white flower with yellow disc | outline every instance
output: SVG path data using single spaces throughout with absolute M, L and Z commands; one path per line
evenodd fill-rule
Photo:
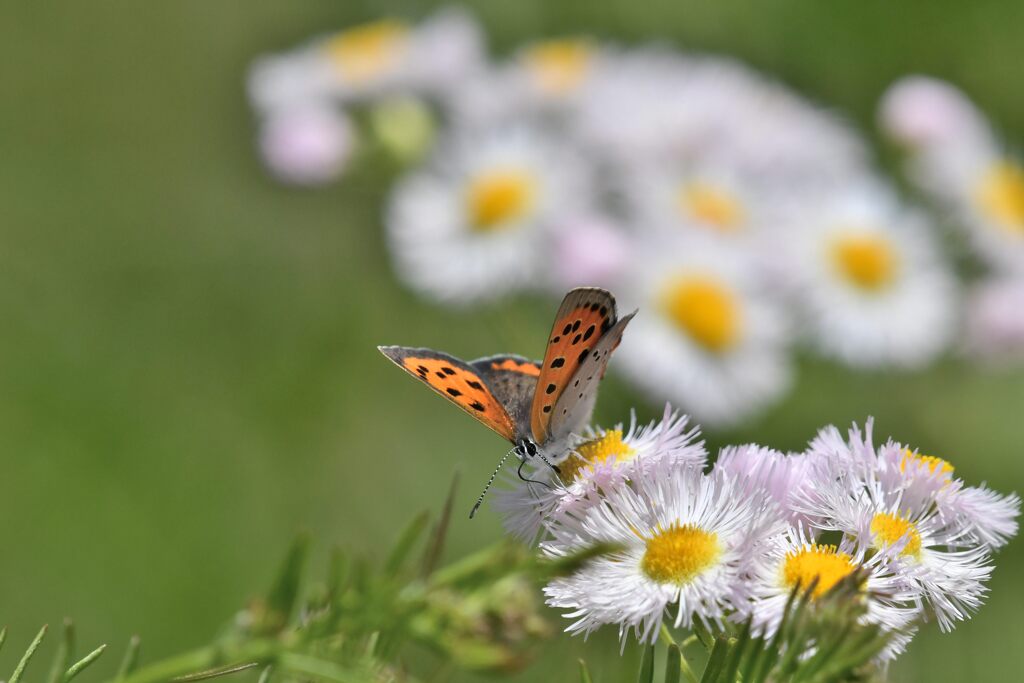
M 908 77 L 892 85 L 880 104 L 880 121 L 886 133 L 907 147 L 910 154 L 908 164 L 911 178 L 944 207 L 957 213 L 978 251 L 985 259 L 998 268 L 1015 272 L 1024 272 L 1024 158 L 1008 154 L 991 124 L 967 95 L 951 84 L 935 79 L 919 77 Z
M 621 424 L 611 429 L 596 428 L 590 431 L 566 458 L 558 464 L 560 472 L 556 475 L 546 464 L 524 470 L 524 477 L 537 483 L 514 479 L 510 486 L 495 493 L 495 507 L 503 513 L 505 529 L 512 535 L 526 541 L 534 541 L 551 516 L 569 515 L 579 516 L 599 500 L 599 496 L 612 490 L 634 476 L 637 471 L 665 462 L 680 467 L 704 468 L 707 455 L 697 427 L 690 425 L 688 416 L 673 412 L 667 405 L 664 418 L 639 427 L 634 416 L 627 430 Z
M 918 594 L 907 583 L 886 554 L 875 552 L 852 536 L 842 536 L 836 545 L 816 543 L 810 531 L 791 528 L 784 534 L 777 536 L 765 551 L 767 556 L 761 567 L 762 571 L 753 582 L 754 600 L 748 605 L 753 632 L 770 639 L 778 629 L 793 591 L 801 592 L 811 590 L 811 605 L 844 579 L 858 571 L 863 582 L 860 588 L 866 609 L 863 619 L 864 623 L 876 624 L 886 630 L 901 630 L 881 655 L 881 659 L 890 659 L 902 651 L 910 639 L 909 629 L 918 613 L 913 603 Z
M 415 290 L 443 302 L 462 304 L 493 298 L 526 287 L 543 286 L 549 233 L 557 222 L 580 212 L 590 200 L 591 190 L 587 167 L 572 149 L 529 127 L 486 133 L 463 133 L 438 149 L 432 164 L 407 176 L 393 190 L 386 216 L 386 226 L 396 274 Z
M 727 615 L 744 606 L 751 597 L 751 577 L 761 574 L 766 544 L 786 526 L 773 506 L 740 494 L 730 478 L 716 474 L 704 475 L 696 468 L 673 468 L 665 462 L 637 473 L 629 484 L 615 488 L 580 518 L 559 515 L 551 526 L 552 539 L 541 546 L 548 557 L 574 554 L 598 542 L 616 544 L 620 549 L 591 561 L 570 577 L 555 579 L 545 589 L 548 605 L 567 611 L 566 617 L 573 620 L 567 632 L 588 634 L 605 624 L 617 624 L 622 641 L 632 630 L 640 641 L 652 642 L 665 619 L 679 627 L 690 627 L 695 622 L 721 627 Z
M 875 367 L 889 365 L 917 367 L 933 359 L 949 345 L 955 328 L 958 293 L 949 266 L 941 257 L 930 228 L 921 215 L 901 205 L 883 186 L 865 184 L 841 193 L 824 202 L 810 204 L 802 216 L 802 223 L 787 239 L 788 258 L 781 259 L 787 270 L 784 275 L 802 311 L 809 338 L 821 352 L 855 366 Z
M 703 423 L 721 425 L 745 419 L 777 398 L 788 388 L 791 376 L 788 348 L 790 325 L 776 300 L 766 295 L 755 266 L 744 252 L 698 236 L 663 237 L 648 244 L 622 287 L 622 299 L 643 312 L 634 320 L 616 355 L 616 368 L 657 400 L 669 400 Z
M 333 98 L 345 102 L 360 101 L 386 94 L 408 94 L 441 95 L 480 69 L 484 59 L 483 39 L 477 23 L 463 11 L 446 8 L 416 25 L 397 18 L 386 18 L 348 27 L 334 34 L 325 36 L 290 52 L 260 58 L 251 69 L 249 81 L 250 96 L 256 106 L 263 110 L 294 106 L 303 102 Z

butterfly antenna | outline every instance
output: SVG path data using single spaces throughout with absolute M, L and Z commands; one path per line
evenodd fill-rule
M 517 474 L 520 479 L 521 480 L 527 483 L 532 483 L 539 484 L 550 490 L 554 490 L 554 488 L 545 482 L 528 478 L 522 474 L 522 470 L 526 462 L 525 457 L 521 462 L 517 470 Z
M 478 498 L 470 513 L 469 518 L 472 519 L 477 511 L 480 507 L 486 495 L 504 464 L 508 457 L 517 450 L 517 447 L 507 452 L 500 460 L 498 464 Z
M 537 456 L 555 472 L 555 473 L 560 475 L 561 473 L 560 469 L 555 465 L 550 462 L 543 454 L 538 451 Z

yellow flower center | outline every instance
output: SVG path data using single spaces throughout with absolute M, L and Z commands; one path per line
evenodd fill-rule
M 536 181 L 527 171 L 511 169 L 496 169 L 481 173 L 471 180 L 467 192 L 466 201 L 470 222 L 475 229 L 482 231 L 489 231 L 509 224 L 526 216 L 533 207 L 536 191 Z
M 562 479 L 567 482 L 576 481 L 582 474 L 592 471 L 594 465 L 608 462 L 613 459 L 618 463 L 631 459 L 635 454 L 635 450 L 628 444 L 623 441 L 623 435 L 621 430 L 609 430 L 599 437 L 586 442 L 576 447 L 575 452 L 563 463 L 559 465 Z
M 593 48 L 587 41 L 576 39 L 566 39 L 542 42 L 528 49 L 524 56 L 525 62 L 539 88 L 543 91 L 552 94 L 565 94 L 579 86 L 588 73 L 593 57 Z
M 867 292 L 877 291 L 883 288 L 894 280 L 897 272 L 898 260 L 893 244 L 890 240 L 880 235 L 850 235 L 836 239 L 832 246 L 832 254 L 834 263 L 840 274 L 850 285 Z
M 327 53 L 345 80 L 355 83 L 364 83 L 386 72 L 396 64 L 406 46 L 409 29 L 405 24 L 394 20 L 382 20 L 361 25 L 341 32 L 329 40 L 326 45 Z
M 716 534 L 708 532 L 693 525 L 682 525 L 674 524 L 667 529 L 656 532 L 646 543 L 646 549 L 640 565 L 645 575 L 656 582 L 683 585 L 687 584 L 716 563 L 721 553 L 721 548 Z
M 938 474 L 947 478 L 951 478 L 955 468 L 952 464 L 945 460 L 934 456 L 918 454 L 909 449 L 904 449 L 903 456 L 900 465 L 901 472 L 905 472 L 908 465 L 915 466 L 926 466 L 929 472 L 933 474 Z
M 701 224 L 722 232 L 733 232 L 739 230 L 745 217 L 745 211 L 737 197 L 722 188 L 703 183 L 685 184 L 678 190 L 677 199 L 679 209 L 685 216 L 695 220 Z
M 811 544 L 799 550 L 787 554 L 782 567 L 782 579 L 784 586 L 792 589 L 798 587 L 806 588 L 816 581 L 812 597 L 819 598 L 844 578 L 854 571 L 855 565 L 850 554 L 839 552 L 835 545 L 823 545 Z
M 1007 161 L 997 165 L 988 172 L 981 183 L 977 195 L 977 200 L 986 214 L 1008 230 L 1024 237 L 1024 168 L 1015 163 Z
M 740 304 L 735 296 L 726 286 L 714 279 L 703 277 L 685 277 L 674 280 L 665 290 L 662 297 L 662 307 L 669 318 L 694 341 L 710 352 L 725 352 L 739 340 L 741 322 Z
M 873 518 L 870 525 L 870 529 L 875 538 L 876 546 L 881 547 L 895 544 L 907 538 L 906 544 L 901 552 L 902 556 L 918 556 L 921 549 L 921 538 L 916 526 L 908 519 L 896 514 L 886 513 L 878 513 Z

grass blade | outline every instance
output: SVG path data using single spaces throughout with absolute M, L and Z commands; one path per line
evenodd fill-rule
M 399 538 L 384 567 L 385 575 L 396 576 L 401 569 L 412 548 L 425 528 L 429 520 L 428 512 L 422 512 L 407 526 Z
M 645 647 L 643 654 L 638 677 L 638 683 L 653 683 L 654 673 L 654 654 L 655 648 L 653 643 Z
M 580 673 L 580 677 L 581 683 L 592 683 L 592 678 L 589 671 L 585 660 L 579 658 Z
M 134 671 L 137 665 L 138 661 L 141 639 L 137 634 L 130 638 L 125 654 L 119 667 L 115 681 L 122 680 Z
M 71 659 L 74 655 L 74 629 L 73 624 L 70 618 L 65 618 L 63 625 L 63 637 L 54 656 L 54 661 L 48 679 L 48 683 L 59 683 L 70 664 Z
M 19 662 L 11 676 L 8 683 L 18 683 L 28 663 L 37 650 L 45 636 L 48 630 L 48 626 L 44 625 L 31 643 Z
M 105 643 L 94 650 L 80 660 L 69 667 L 63 677 L 64 683 L 68 683 L 70 681 L 99 658 L 103 653 L 107 647 Z

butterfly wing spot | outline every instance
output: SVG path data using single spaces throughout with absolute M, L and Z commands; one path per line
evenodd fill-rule
M 562 335 L 568 335 L 572 330 L 572 323 L 567 323 L 563 329 L 562 331 Z M 557 336 L 556 339 L 558 339 Z
M 575 332 L 580 328 L 582 321 L 581 319 L 576 319 L 571 328 L 571 332 Z
M 545 405 L 542 410 L 545 413 L 550 413 L 552 408 L 551 405 Z
M 579 356 L 578 360 L 578 364 L 582 364 L 586 359 L 589 353 L 589 349 L 584 348 L 586 349 L 583 349 Z
M 565 365 L 565 357 L 558 357 L 553 360 L 550 365 L 551 368 L 559 368 Z
M 595 331 L 596 327 L 594 324 L 591 324 L 583 334 L 583 340 L 588 341 L 593 335 Z
M 514 423 L 509 414 L 478 374 L 476 369 L 451 356 L 427 349 L 414 349 L 402 347 L 384 347 L 380 350 L 389 358 L 409 373 L 429 386 L 433 390 L 472 415 L 493 430 L 511 441 L 514 435 Z
M 556 384 L 551 383 L 546 387 L 545 392 L 547 394 L 552 394 L 557 388 Z

